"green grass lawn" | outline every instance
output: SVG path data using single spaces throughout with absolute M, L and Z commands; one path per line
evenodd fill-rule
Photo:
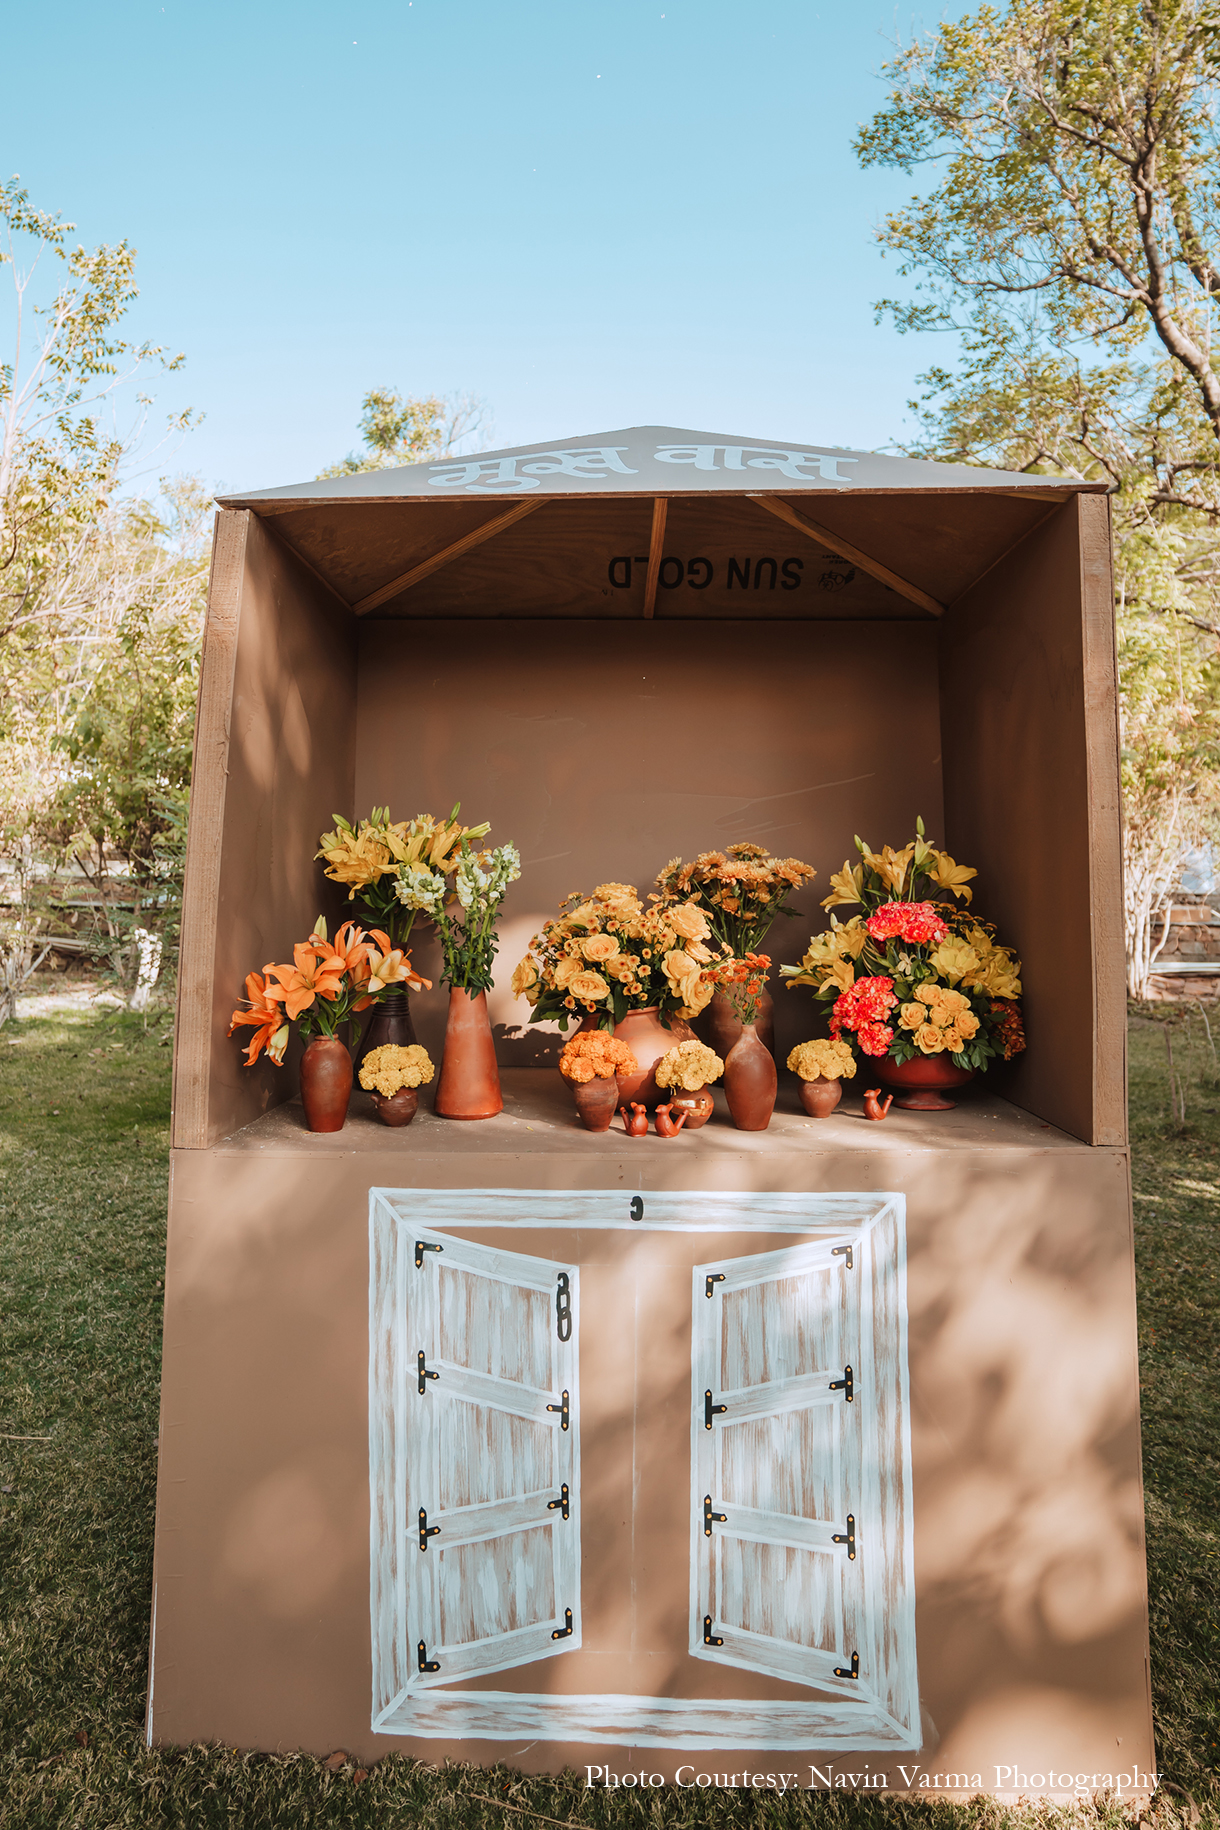
M 157 1396 L 169 1110 L 169 1017 L 70 1009 L 0 1028 L 0 1339 L 0 1824 L 18 1830 L 88 1830 L 124 1826 L 453 1826 L 507 1830 L 537 1821 L 594 1826 L 706 1825 L 983 1826 L 1121 1822 L 1118 1808 L 1008 1811 L 985 1799 L 970 1807 L 877 1797 L 655 1792 L 641 1796 L 586 1791 L 581 1779 L 523 1780 L 506 1770 L 432 1769 L 393 1755 L 364 1777 L 300 1756 L 270 1758 L 211 1748 L 148 1752 L 143 1730 L 156 1461 Z M 1133 1023 L 1132 1099 L 1154 1681 L 1160 1766 L 1177 1790 L 1159 1794 L 1152 1813 L 1160 1825 L 1220 1824 L 1220 1339 L 1220 1075 L 1199 1018 L 1174 1014 L 1173 1048 L 1185 1084 L 1186 1124 L 1171 1116 L 1162 1008 Z

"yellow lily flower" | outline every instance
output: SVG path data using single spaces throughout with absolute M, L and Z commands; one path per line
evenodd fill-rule
M 843 904 L 858 904 L 862 901 L 863 873 L 863 866 L 852 867 L 849 860 L 845 860 L 841 871 L 833 874 L 830 879 L 832 893 L 822 901 L 822 906 L 827 909 Z
M 929 873 L 938 886 L 949 891 L 967 904 L 972 901 L 973 892 L 965 887 L 968 881 L 978 875 L 977 869 L 957 865 L 954 859 L 946 853 L 933 851 L 932 855 L 935 859 L 935 866 Z

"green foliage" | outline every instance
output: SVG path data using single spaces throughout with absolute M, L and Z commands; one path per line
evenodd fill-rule
M 483 404 L 469 395 L 414 397 L 403 399 L 397 390 L 375 387 L 364 396 L 359 424 L 365 448 L 319 473 L 326 478 L 430 462 L 452 455 L 459 443 L 474 441 L 468 448 L 481 450 L 485 443 L 482 434 L 486 413 Z

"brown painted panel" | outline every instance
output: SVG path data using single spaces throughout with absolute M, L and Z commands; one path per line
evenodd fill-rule
M 1107 538 L 1090 502 L 1087 547 L 1082 543 L 1081 510 L 1075 499 L 1056 511 L 948 613 L 941 628 L 941 722 L 944 738 L 946 841 L 954 856 L 979 867 L 977 908 L 996 922 L 1023 959 L 1028 1050 L 1003 1077 L 1007 1096 L 1091 1143 L 1122 1140 L 1125 1090 L 1121 1011 L 1117 1003 L 1122 943 L 1116 916 L 1118 879 L 1115 684 Z
M 388 803 L 395 818 L 445 812 L 460 798 L 465 817 L 492 820 L 491 842 L 516 841 L 524 870 L 505 902 L 492 1012 L 503 1062 L 521 1065 L 538 1054 L 538 1031 L 512 1041 L 529 1010 L 508 992 L 508 981 L 531 936 L 567 893 L 617 879 L 647 891 L 668 860 L 747 838 L 815 865 L 819 875 L 794 901 L 800 917 L 776 921 L 767 944 L 775 960 L 795 962 L 825 917 L 818 905 L 858 830 L 880 843 L 909 831 L 920 812 L 934 831 L 941 821 L 934 625 L 929 622 L 888 625 L 880 632 L 839 625 L 723 625 L 711 639 L 659 622 L 591 639 L 588 627 L 523 622 L 470 629 L 440 625 L 370 624 L 361 628 L 355 810 Z M 778 1038 L 784 1050 L 820 1030 L 808 990 L 776 990 Z M 438 1059 L 445 1000 L 439 987 L 414 999 L 421 1038 Z M 434 978 L 440 959 L 426 938 L 415 949 L 420 970 Z
M 201 795 L 210 803 L 223 779 L 223 832 L 209 822 L 196 849 L 207 848 L 208 882 L 205 890 L 202 863 L 188 890 L 187 921 L 204 922 L 206 895 L 214 896 L 212 959 L 197 959 L 181 992 L 184 1008 L 207 1010 L 207 1022 L 180 1029 L 179 1103 L 175 1116 L 175 1141 L 195 1147 L 235 1129 L 296 1090 L 293 1065 L 278 1070 L 264 1057 L 253 1070 L 245 1067 L 237 1039 L 226 1039 L 228 1018 L 243 992 L 246 974 L 273 960 L 290 960 L 292 942 L 304 939 L 319 911 L 334 916 L 341 906 L 313 862 L 319 831 L 351 803 L 354 753 L 355 660 L 353 628 L 328 594 L 264 524 L 249 515 L 231 666 L 232 690 L 225 741 L 211 745 L 196 776 L 192 838 Z
M 370 1732 L 367 1209 L 369 1187 L 889 1189 L 906 1195 L 918 1658 L 927 1743 L 918 1767 L 982 1774 L 974 1789 L 1001 1790 L 996 1764 L 1089 1771 L 1154 1767 L 1147 1682 L 1131 1236 L 1125 1154 L 1067 1146 L 909 1153 L 895 1140 L 855 1151 L 745 1151 L 723 1130 L 722 1149 L 656 1149 L 647 1166 L 633 1144 L 591 1160 L 564 1138 L 525 1164 L 512 1154 L 460 1158 L 395 1138 L 380 1155 L 318 1149 L 186 1152 L 175 1155 L 166 1310 L 151 1734 L 159 1744 L 211 1740 L 270 1749 L 345 1747 L 366 1761 L 397 1747 L 429 1759 L 509 1760 L 529 1771 L 644 1764 L 668 1778 L 693 1757 L 701 1770 L 739 1766 L 749 1749 L 697 1754 L 573 1744 L 417 1741 Z M 582 1332 L 587 1636 L 584 1651 L 479 1682 L 478 1687 L 656 1695 L 792 1695 L 791 1686 L 688 1660 L 684 1632 L 687 1554 L 690 1263 L 787 1242 L 764 1233 L 698 1236 L 482 1230 L 473 1238 L 582 1265 L 584 1314 L 598 1321 Z M 759 1762 L 808 1774 L 816 1747 Z M 652 1383 L 637 1377 L 636 1356 L 645 1355 Z

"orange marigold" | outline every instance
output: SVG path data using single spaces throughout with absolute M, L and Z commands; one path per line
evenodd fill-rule
M 613 1078 L 619 1073 L 630 1074 L 638 1071 L 638 1061 L 629 1046 L 603 1031 L 579 1032 L 566 1043 L 559 1062 L 560 1072 L 570 1080 L 582 1083 L 597 1078 Z

